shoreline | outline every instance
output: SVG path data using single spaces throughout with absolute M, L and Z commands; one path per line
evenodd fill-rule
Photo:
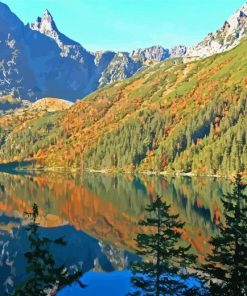
M 186 173 L 173 171 L 124 171 L 113 170 L 101 169 L 100 170 L 94 169 L 87 169 L 81 170 L 80 168 L 58 167 L 32 167 L 34 168 L 28 167 L 19 167 L 15 168 L 9 168 L 9 170 L 1 170 L 0 168 L 0 172 L 7 172 L 7 171 L 19 173 L 30 172 L 58 172 L 63 173 L 61 172 L 74 173 L 81 173 L 104 174 L 114 174 L 135 175 L 158 176 L 183 177 L 201 177 L 216 178 L 231 179 L 235 176 L 233 175 L 228 175 L 210 174 L 206 174 L 190 172 Z

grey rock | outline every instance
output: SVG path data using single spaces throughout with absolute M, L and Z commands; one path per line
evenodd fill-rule
M 213 55 L 214 54 L 221 53 L 231 49 L 238 45 L 241 41 L 247 34 L 247 2 L 239 9 L 226 21 L 224 23 L 221 28 L 214 33 L 209 33 L 205 39 L 201 42 L 189 48 L 188 49 L 186 55 L 192 57 L 197 57 L 201 58 Z
M 16 15 L 4 4 L 0 2 L 0 98 L 6 96 L 34 101 L 43 97 L 57 97 L 73 101 L 84 97 L 99 88 L 111 83 L 128 78 L 144 67 L 170 58 L 187 57 L 202 58 L 231 49 L 237 45 L 246 36 L 247 28 L 247 4 L 235 12 L 215 33 L 211 33 L 201 42 L 189 48 L 179 45 L 169 49 L 161 46 L 155 46 L 134 50 L 130 53 L 124 52 L 103 51 L 91 52 L 86 50 L 83 46 L 67 37 L 59 31 L 52 16 L 48 10 L 32 24 L 24 25 Z M 7 104 L 0 104 L 0 108 L 6 108 Z

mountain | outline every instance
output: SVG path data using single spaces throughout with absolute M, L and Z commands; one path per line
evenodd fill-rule
M 150 60 L 159 62 L 169 58 L 184 57 L 187 51 L 187 47 L 179 45 L 174 47 L 170 49 L 166 49 L 161 46 L 154 46 L 147 48 L 142 49 L 140 48 L 135 50 L 131 52 L 131 56 L 134 57 L 141 57 L 145 60 Z
M 34 23 L 28 24 L 31 29 L 39 32 L 55 40 L 58 46 L 61 48 L 62 52 L 62 56 L 63 56 L 67 57 L 71 47 L 77 47 L 85 51 L 81 45 L 65 36 L 64 34 L 60 33 L 50 12 L 46 9 L 43 16 L 42 17 L 38 17 L 36 21 Z
M 205 59 L 184 63 L 180 58 L 167 60 L 139 72 L 129 79 L 115 83 L 100 89 L 83 100 L 74 104 L 68 109 L 56 112 L 34 112 L 29 109 L 23 114 L 14 114 L 0 118 L 0 162 L 35 160 L 37 165 L 49 167 L 64 167 L 102 170 L 127 171 L 147 171 L 176 172 L 202 174 L 232 175 L 238 171 L 247 172 L 247 140 L 246 130 L 247 118 L 246 114 L 247 106 L 247 78 L 245 70 L 247 66 L 247 39 L 235 48 L 225 53 L 212 56 Z
M 52 16 L 48 10 L 45 11 L 43 16 L 38 18 L 34 23 L 24 25 L 15 14 L 11 12 L 7 5 L 0 3 L 0 20 L 1 24 L 0 33 L 0 93 L 1 109 L 5 109 L 14 107 L 18 107 L 21 103 L 13 103 L 17 99 L 34 101 L 37 99 L 45 97 L 57 97 L 74 101 L 79 98 L 81 98 L 101 87 L 112 82 L 125 79 L 133 75 L 144 66 L 147 56 L 145 60 L 140 57 L 133 58 L 130 53 L 122 52 L 103 51 L 93 53 L 86 50 L 83 46 L 67 37 L 59 31 Z M 6 104 L 6 95 L 11 99 Z
M 102 75 L 99 81 L 100 82 L 99 86 L 101 87 L 113 82 L 121 80 L 123 80 L 134 75 L 139 69 L 143 67 L 143 63 L 139 60 L 133 60 L 128 53 L 124 53 L 120 52 L 116 54 L 115 54 L 113 58 L 106 68 L 102 73 Z
M 80 52 L 81 63 L 71 58 L 65 60 L 60 54 L 60 49 L 54 41 L 54 40 L 38 32 L 32 30 L 21 22 L 9 9 L 6 5 L 0 3 L 0 20 L 1 24 L 0 35 L 0 55 L 1 63 L 0 74 L 1 96 L 8 95 L 33 100 L 39 98 L 48 96 L 66 98 L 73 100 L 78 96 L 89 93 L 91 89 L 96 83 L 93 79 L 94 63 L 94 56 L 82 50 Z
M 86 50 L 83 46 L 67 37 L 59 31 L 52 16 L 48 10 L 33 23 L 24 25 L 14 13 L 4 4 L 0 2 L 0 104 L 0 110 L 13 109 L 23 105 L 23 100 L 33 101 L 45 97 L 57 97 L 73 101 L 86 96 L 96 90 L 111 83 L 129 78 L 139 71 L 170 58 L 185 57 L 204 57 L 230 49 L 237 45 L 246 34 L 247 20 L 247 4 L 232 15 L 216 33 L 211 33 L 200 43 L 192 47 L 178 46 L 168 49 L 161 46 L 153 46 L 148 48 L 138 49 L 128 52 L 99 51 L 94 53 Z
M 188 48 L 186 55 L 189 56 L 206 57 L 214 54 L 223 52 L 232 48 L 239 44 L 239 43 L 247 34 L 247 2 L 231 16 L 228 20 L 224 22 L 223 26 L 214 33 L 210 33 L 203 41 L 194 46 Z
M 0 84 L 0 96 L 8 95 L 10 94 L 15 97 L 19 95 L 25 96 L 27 92 L 32 92 L 34 87 L 37 83 L 36 79 L 30 66 L 30 62 L 28 56 L 28 52 L 24 36 L 26 32 L 23 24 L 9 9 L 6 5 L 0 3 L 0 20 L 1 24 L 0 31 Z M 25 88 L 25 92 L 23 91 Z M 51 52 L 52 54 L 52 47 Z
M 109 65 L 111 70 L 114 66 L 114 58 L 116 59 L 119 54 L 112 52 L 93 53 L 89 52 L 78 43 L 72 40 L 60 33 L 50 13 L 46 10 L 42 18 L 38 18 L 33 24 L 24 25 L 10 10 L 5 4 L 0 3 L 0 23 L 1 21 L 0 36 L 0 99 L 6 97 L 26 99 L 33 101 L 43 97 L 58 97 L 74 101 L 85 96 L 98 88 L 102 84 L 101 80 L 108 81 L 114 81 L 115 77 L 123 79 L 128 77 L 136 72 L 142 65 L 132 60 L 128 54 L 124 66 L 113 70 L 115 76 L 110 78 L 106 78 L 104 73 Z

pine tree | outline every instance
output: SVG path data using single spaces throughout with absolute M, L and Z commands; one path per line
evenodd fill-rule
M 219 295 L 240 296 L 247 295 L 247 217 L 246 213 L 247 207 L 247 196 L 245 192 L 246 185 L 242 184 L 241 177 L 238 173 L 235 179 L 235 186 L 233 192 L 224 196 L 223 200 L 225 219 L 225 223 L 219 226 L 219 234 L 211 239 L 212 253 L 208 255 L 202 269 L 205 282 L 209 282 L 210 290 L 212 295 Z
M 52 291 L 56 291 L 67 285 L 77 281 L 81 287 L 86 287 L 78 279 L 82 276 L 82 272 L 79 270 L 72 274 L 70 274 L 64 265 L 57 267 L 56 263 L 50 251 L 50 247 L 52 244 L 65 246 L 66 242 L 61 237 L 54 240 L 45 237 L 41 237 L 39 230 L 39 226 L 37 222 L 37 218 L 39 214 L 38 206 L 34 203 L 32 213 L 25 213 L 31 217 L 31 222 L 25 227 L 26 229 L 30 246 L 30 251 L 26 252 L 25 255 L 28 264 L 26 269 L 28 274 L 30 275 L 28 280 L 15 291 L 13 295 L 20 296 L 34 296 L 32 295 L 43 296 L 48 295 L 52 293 Z
M 133 275 L 132 278 L 132 282 L 137 291 L 129 295 L 154 295 L 158 296 L 163 295 L 183 295 L 187 288 L 183 281 L 190 276 L 188 274 L 185 270 L 195 260 L 194 256 L 188 253 L 190 246 L 182 246 L 181 238 L 181 234 L 184 224 L 179 221 L 179 215 L 174 215 L 170 214 L 170 206 L 163 202 L 160 197 L 158 197 L 152 204 L 147 206 L 146 210 L 147 214 L 145 220 L 139 222 L 140 225 L 144 227 L 144 232 L 138 234 L 136 239 L 137 245 L 137 253 L 143 257 L 143 261 L 134 262 L 131 266 Z

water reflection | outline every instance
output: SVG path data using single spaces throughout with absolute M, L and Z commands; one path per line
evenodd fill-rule
M 34 202 L 39 205 L 41 216 L 41 224 L 46 235 L 52 235 L 64 236 L 69 243 L 58 257 L 63 259 L 67 266 L 72 266 L 76 264 L 82 264 L 87 271 L 93 268 L 107 271 L 117 269 L 124 269 L 128 263 L 128 253 L 122 250 L 132 250 L 135 245 L 134 238 L 139 230 L 138 221 L 142 216 L 145 207 L 157 194 L 163 196 L 172 206 L 172 210 L 179 213 L 182 220 L 186 222 L 184 237 L 187 241 L 191 242 L 195 250 L 202 258 L 208 250 L 207 241 L 217 228 L 217 224 L 222 218 L 222 205 L 219 199 L 223 194 L 231 190 L 231 185 L 223 179 L 178 177 L 174 178 L 151 176 L 145 176 L 86 174 L 80 175 L 49 173 L 44 173 L 24 175 L 16 175 L 4 173 L 0 173 L 0 210 L 2 214 L 0 218 L 0 237 L 2 256 L 0 260 L 1 266 L 0 284 L 7 282 L 11 286 L 11 280 L 20 281 L 25 274 L 24 270 L 23 253 L 26 248 L 25 241 L 25 232 L 22 226 L 22 213 L 31 209 Z M 7 262 L 15 262 L 11 264 Z

